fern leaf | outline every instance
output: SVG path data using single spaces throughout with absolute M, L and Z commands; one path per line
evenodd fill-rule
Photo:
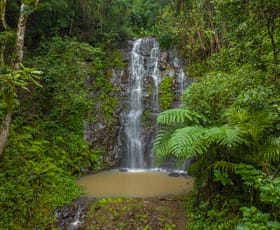
M 218 161 L 214 162 L 211 166 L 210 164 L 210 168 L 218 169 L 219 171 L 229 173 L 235 173 L 236 165 L 235 163 L 223 161 Z
M 235 126 L 248 121 L 249 117 L 249 114 L 247 110 L 243 109 L 238 109 L 232 108 L 234 109 L 229 109 L 226 113 L 227 118 L 230 125 Z
M 280 160 L 280 137 L 275 137 L 270 139 L 268 145 L 261 151 L 261 155 L 264 157 L 264 161 L 269 162 L 279 162 Z
M 169 144 L 170 148 L 170 149 L 174 155 L 181 159 L 200 154 L 204 153 L 207 149 L 208 146 L 206 144 L 204 140 L 203 135 L 204 134 L 206 129 L 200 126 L 188 126 L 190 127 L 186 127 L 179 129 L 177 129 L 171 137 L 168 144 Z
M 187 109 L 183 108 L 176 108 L 178 109 L 174 109 L 166 110 L 159 114 L 159 115 L 157 118 L 157 123 L 159 124 L 163 124 L 167 125 L 179 123 L 184 123 L 188 121 L 189 122 L 193 122 L 193 113 Z
M 171 128 L 167 129 L 165 128 L 161 128 L 157 133 L 157 135 L 154 141 L 153 145 L 153 149 L 155 153 L 159 158 L 163 158 L 167 156 L 171 153 L 168 143 L 168 141 L 170 138 L 172 134 L 175 129 L 176 128 Z
M 210 128 L 206 133 L 205 136 L 206 140 L 210 143 L 209 144 L 214 143 L 221 144 L 219 145 L 224 145 L 230 148 L 245 141 L 245 140 L 242 139 L 241 135 L 241 131 L 237 128 L 230 127 L 229 125 L 222 125 L 224 126 Z

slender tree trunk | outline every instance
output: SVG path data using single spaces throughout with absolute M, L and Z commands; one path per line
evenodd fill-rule
M 26 4 L 22 3 L 21 4 L 19 16 L 17 30 L 16 42 L 15 46 L 15 50 L 16 56 L 14 65 L 16 69 L 19 69 L 20 66 L 19 66 L 23 59 L 24 50 L 23 52 L 24 44 L 24 42 L 26 26 L 28 15 L 26 12 L 28 7 Z
M 9 129 L 11 121 L 12 113 L 12 111 L 8 111 L 3 120 L 1 125 L 0 142 L 0 157 L 1 157 L 4 151 L 4 149 L 6 145 L 9 133 Z
M 209 18 L 210 26 L 210 27 L 212 31 L 212 36 L 214 40 L 213 43 L 211 40 L 211 44 L 214 44 L 212 45 L 211 46 L 211 50 L 215 51 L 213 52 L 218 52 L 221 48 L 220 40 L 214 23 L 212 19 L 213 17 L 213 10 L 210 2 L 208 1 L 206 1 L 207 13 Z
M 28 16 L 31 10 L 35 9 L 37 5 L 39 2 L 39 0 L 34 0 L 31 5 L 27 5 L 21 1 L 17 30 L 15 47 L 15 51 L 16 57 L 15 56 L 14 68 L 19 70 L 20 66 L 21 61 L 22 63 L 23 57 L 23 53 L 25 33 Z M 4 149 L 7 142 L 8 137 L 9 133 L 9 129 L 11 122 L 12 112 L 12 105 L 8 105 L 11 106 L 11 107 L 7 112 L 2 122 L 0 129 L 0 156 L 3 155 Z M 5 4 L 7 0 L 4 0 Z M 2 4 L 2 0 L 0 0 Z
M 9 30 L 8 24 L 7 24 L 5 15 L 6 13 L 6 6 L 7 0 L 0 0 L 0 7 L 1 19 L 2 25 L 5 31 L 8 30 Z

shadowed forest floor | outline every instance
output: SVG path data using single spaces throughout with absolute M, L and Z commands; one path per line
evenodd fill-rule
M 186 210 L 184 207 L 184 195 L 178 195 L 174 196 L 171 196 L 159 198 L 125 198 L 103 199 L 95 201 L 92 205 L 87 215 L 87 218 L 85 223 L 81 229 L 92 230 L 139 230 L 181 230 L 186 229 Z

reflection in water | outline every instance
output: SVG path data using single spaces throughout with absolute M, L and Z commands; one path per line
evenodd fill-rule
M 180 194 L 190 192 L 192 188 L 193 184 L 193 179 L 182 176 L 175 177 L 167 175 L 170 173 L 163 171 L 145 171 L 121 172 L 117 170 L 111 170 L 83 177 L 77 181 L 78 184 L 85 188 L 85 193 L 89 196 L 100 198 L 111 197 L 149 197 L 162 196 L 172 194 Z

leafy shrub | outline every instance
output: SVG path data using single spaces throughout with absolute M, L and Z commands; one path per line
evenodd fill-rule
M 270 215 L 267 213 L 263 213 L 259 211 L 256 207 L 252 206 L 253 207 L 242 207 L 241 210 L 243 214 L 243 218 L 241 223 L 239 224 L 238 225 L 236 229 L 239 230 L 249 230 L 253 229 L 260 230 L 275 230 L 280 229 L 280 222 L 272 221 L 270 219 Z
M 23 127 L 24 131 L 16 135 L 12 132 L 8 145 L 6 148 L 4 161 L 0 163 L 1 172 L 0 177 L 1 182 L 0 191 L 1 195 L 0 199 L 1 215 L 0 224 L 2 229 L 45 229 L 54 223 L 53 210 L 58 207 L 70 202 L 78 196 L 81 195 L 81 191 L 69 174 L 58 167 L 53 160 L 53 159 L 45 155 L 48 149 L 48 141 L 40 139 L 36 139 L 36 132 L 33 128 Z
M 188 222 L 188 229 L 193 230 L 230 230 L 234 229 L 237 224 L 239 223 L 240 219 L 239 213 L 235 210 L 239 203 L 232 199 L 226 200 L 225 197 L 221 197 L 217 196 L 212 199 L 211 205 L 207 202 L 201 202 L 199 206 L 193 209 L 193 202 L 196 198 L 192 195 L 187 195 L 185 202 L 187 210 Z
M 200 81 L 192 83 L 186 90 L 184 97 L 186 107 L 203 115 L 209 119 L 215 124 L 225 122 L 223 115 L 227 109 L 229 109 L 234 103 L 234 102 L 241 93 L 248 90 L 253 89 L 257 86 L 262 84 L 263 81 L 262 76 L 260 71 L 253 70 L 250 66 L 245 66 L 232 73 L 217 72 L 213 72 L 208 74 Z

